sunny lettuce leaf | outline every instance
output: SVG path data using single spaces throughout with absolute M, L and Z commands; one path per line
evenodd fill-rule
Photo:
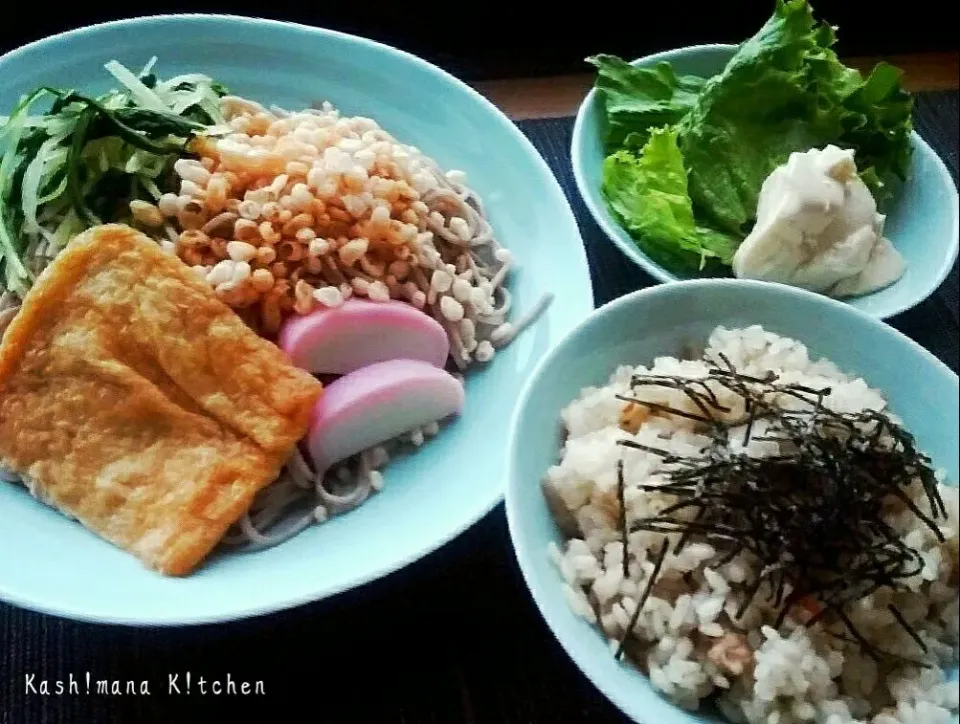
M 742 43 L 724 69 L 708 80 L 678 74 L 667 62 L 640 69 L 612 55 L 597 55 L 587 60 L 597 68 L 595 85 L 602 114 L 602 139 L 607 157 L 603 177 L 603 193 L 611 210 L 649 253 L 674 266 L 695 268 L 718 261 L 726 265 L 755 220 L 758 199 L 764 180 L 793 153 L 833 145 L 853 149 L 861 178 L 867 183 L 882 210 L 910 171 L 913 100 L 902 86 L 900 70 L 881 62 L 867 77 L 842 63 L 833 49 L 837 38 L 831 26 L 815 20 L 808 0 L 776 0 L 773 14 L 755 35 Z
M 676 123 L 694 106 L 705 81 L 698 77 L 677 75 L 669 63 L 661 62 L 651 67 L 635 67 L 616 56 L 601 54 L 590 57 L 586 60 L 597 68 L 596 91 L 604 112 L 602 119 L 604 142 L 609 151 L 625 145 L 640 148 L 648 141 L 651 129 Z
M 912 131 L 913 97 L 901 86 L 902 71 L 886 63 L 879 63 L 871 73 L 844 101 L 843 132 L 838 145 L 855 149 L 860 176 L 867 182 L 879 204 L 883 206 L 892 196 L 895 186 L 908 178 L 912 157 L 910 137 Z
M 909 164 L 912 103 L 899 84 L 899 75 L 890 66 L 879 66 L 865 81 L 858 71 L 843 65 L 832 48 L 836 40 L 832 27 L 815 21 L 807 0 L 778 0 L 774 14 L 756 35 L 744 42 L 722 72 L 708 81 L 692 108 L 679 123 L 680 145 L 689 173 L 690 193 L 696 209 L 711 220 L 713 226 L 742 235 L 754 219 L 759 192 L 765 178 L 793 152 L 832 144 L 855 149 L 857 163 L 870 180 L 888 181 L 905 177 Z
M 679 147 L 677 130 L 669 128 L 654 130 L 640 151 L 620 150 L 606 157 L 603 168 L 602 193 L 612 212 L 645 252 L 668 268 L 684 272 L 704 270 L 711 261 L 729 265 L 739 240 L 733 236 L 700 226 L 695 219 L 691 200 L 688 194 L 687 174 Z

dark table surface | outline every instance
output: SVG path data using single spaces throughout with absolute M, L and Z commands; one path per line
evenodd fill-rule
M 401 724 L 494 723 L 498 724 L 611 723 L 625 720 L 574 667 L 541 620 L 522 581 L 512 553 L 501 506 L 444 548 L 399 572 L 335 598 L 268 617 L 220 625 L 180 629 L 137 629 L 77 623 L 0 604 L 0 724 L 72 724 L 252 721 L 270 723 L 293 720 L 329 724 L 363 722 Z M 605 240 L 576 196 L 567 155 L 572 120 L 560 119 L 520 124 L 556 172 L 574 206 L 588 251 L 598 304 L 651 282 Z M 890 322 L 958 369 L 958 291 L 956 268 L 936 295 Z M 921 95 L 917 115 L 918 128 L 949 164 L 956 181 L 958 96 L 953 92 Z M 86 695 L 85 673 L 95 682 L 100 679 L 145 682 L 150 694 Z M 27 692 L 26 676 L 35 683 L 78 680 L 81 694 L 44 695 Z M 236 684 L 262 682 L 262 695 L 212 694 L 212 680 L 226 684 L 228 677 Z M 169 676 L 177 674 L 181 695 L 168 693 Z M 284 713 L 290 702 L 306 708 L 307 714 Z M 191 673 L 191 693 L 185 690 L 186 672 Z M 207 694 L 200 693 L 200 677 L 205 678 Z
M 30 41 L 84 25 L 144 14 L 214 12 L 280 19 L 352 33 L 394 45 L 444 67 L 464 80 L 549 75 L 590 71 L 583 58 L 599 51 L 637 57 L 672 48 L 704 43 L 737 43 L 755 33 L 773 12 L 774 0 L 737 0 L 736 12 L 725 11 L 713 0 L 686 0 L 682 2 L 621 2 L 584 11 L 578 6 L 573 10 L 540 0 L 486 0 L 481 4 L 458 6 L 445 0 L 338 2 L 307 3 L 296 0 L 154 0 L 147 4 L 104 0 L 94 3 L 61 3 L 53 13 L 46 4 L 17 3 L 16 21 L 0 22 L 0 52 Z M 945 11 L 944 0 L 912 0 L 908 11 L 878 11 L 875 0 L 811 0 L 816 16 L 839 27 L 837 51 L 844 56 L 869 56 L 957 50 L 957 36 L 954 23 L 933 21 Z

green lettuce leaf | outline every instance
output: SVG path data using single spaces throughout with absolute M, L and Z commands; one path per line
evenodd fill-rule
M 859 172 L 881 207 L 890 199 L 897 184 L 908 177 L 912 157 L 910 139 L 912 130 L 913 98 L 901 85 L 902 71 L 886 63 L 879 63 L 866 80 L 855 88 L 843 101 L 844 113 L 841 120 L 844 130 L 838 145 L 855 149 Z
M 700 226 L 696 222 L 688 190 L 687 175 L 675 128 L 654 129 L 648 141 L 640 151 L 620 150 L 604 159 L 602 193 L 612 212 L 645 252 L 660 263 L 677 271 L 703 271 L 711 262 L 729 265 L 739 240 L 734 236 Z
M 680 145 L 689 173 L 690 194 L 698 213 L 711 219 L 711 225 L 741 236 L 755 217 L 758 196 L 764 179 L 793 152 L 832 144 L 855 149 L 857 165 L 876 186 L 895 177 L 905 178 L 909 164 L 912 103 L 900 86 L 898 75 L 886 66 L 880 66 L 865 81 L 857 70 L 843 66 L 832 47 L 836 39 L 832 27 L 815 21 L 807 0 L 777 0 L 774 14 L 755 35 L 743 43 L 723 71 L 708 81 L 692 107 L 679 123 Z
M 625 145 L 640 148 L 648 141 L 651 129 L 676 123 L 693 107 L 705 82 L 701 77 L 677 75 L 669 63 L 663 61 L 650 68 L 635 67 L 616 56 L 601 54 L 590 57 L 586 60 L 597 68 L 596 89 L 603 111 L 603 126 L 604 142 L 609 151 Z
M 833 145 L 853 149 L 860 176 L 871 189 L 881 211 L 910 171 L 913 98 L 902 88 L 900 71 L 882 62 L 866 77 L 841 62 L 833 49 L 837 39 L 833 27 L 815 20 L 808 0 L 776 0 L 773 14 L 755 35 L 742 43 L 723 71 L 709 79 L 678 75 L 668 63 L 639 69 L 612 55 L 596 55 L 587 60 L 597 68 L 596 88 L 603 113 L 602 136 L 607 156 L 602 185 L 607 204 L 648 254 L 673 267 L 701 268 L 706 264 L 728 264 L 736 247 L 755 221 L 758 198 L 765 179 L 793 153 Z

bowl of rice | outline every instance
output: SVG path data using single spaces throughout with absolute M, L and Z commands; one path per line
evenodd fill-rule
M 547 624 L 577 666 L 622 711 L 637 722 L 682 723 L 955 724 L 958 720 L 958 375 L 900 332 L 839 301 L 784 286 L 736 280 L 683 281 L 634 292 L 597 310 L 544 358 L 528 380 L 512 419 L 506 508 L 513 545 L 527 585 Z

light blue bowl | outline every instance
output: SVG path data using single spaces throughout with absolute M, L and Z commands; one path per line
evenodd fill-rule
M 329 596 L 391 572 L 440 546 L 485 514 L 501 499 L 506 477 L 507 424 L 521 386 L 544 353 L 594 308 L 584 250 L 573 215 L 548 166 L 518 129 L 486 100 L 453 77 L 415 57 L 383 45 L 339 33 L 271 21 L 212 16 L 167 16 L 117 22 L 61 35 L 15 51 L 0 60 L 0 113 L 5 113 L 19 95 L 42 83 L 104 91 L 113 81 L 101 65 L 113 57 L 136 69 L 155 54 L 162 76 L 199 70 L 224 81 L 233 92 L 290 108 L 328 99 L 345 114 L 371 116 L 402 140 L 417 145 L 446 168 L 461 168 L 482 197 L 499 240 L 514 252 L 519 267 L 510 282 L 518 314 L 530 309 L 546 290 L 559 292 L 545 315 L 487 366 L 469 375 L 464 415 L 416 453 L 387 465 L 385 489 L 355 511 L 308 530 L 283 546 L 259 553 L 219 556 L 194 575 L 180 580 L 161 577 L 62 516 L 33 501 L 19 486 L 0 485 L 0 598 L 30 608 L 81 619 L 134 624 L 183 624 L 225 620 L 268 612 Z
M 657 355 L 678 356 L 685 348 L 701 346 L 715 326 L 740 327 L 755 324 L 806 343 L 813 358 L 825 356 L 884 392 L 894 412 L 902 417 L 937 466 L 945 468 L 952 485 L 958 481 L 958 437 L 960 430 L 957 375 L 924 349 L 889 326 L 845 304 L 809 292 L 761 282 L 733 280 L 693 280 L 652 287 L 628 295 L 599 308 L 543 359 L 525 386 L 511 424 L 509 456 L 510 471 L 505 503 L 510 533 L 523 576 L 547 624 L 577 666 L 623 712 L 642 724 L 690 724 L 716 720 L 680 710 L 654 692 L 645 676 L 632 667 L 615 660 L 601 632 L 572 613 L 562 591 L 562 579 L 547 554 L 548 543 L 563 540 L 545 502 L 540 486 L 548 467 L 558 460 L 561 433 L 560 412 L 587 386 L 604 385 L 619 364 L 650 364 Z
M 913 133 L 911 138 L 914 150 L 910 179 L 904 185 L 888 215 L 884 233 L 904 257 L 907 266 L 904 276 L 886 289 L 844 301 L 850 305 L 881 319 L 889 318 L 914 306 L 935 292 L 951 269 L 957 257 L 960 240 L 960 214 L 957 189 L 948 170 L 941 159 L 919 135 Z M 671 282 L 684 278 L 658 264 L 643 251 L 610 213 L 600 192 L 604 154 L 600 131 L 602 110 L 593 88 L 585 98 L 577 114 L 571 142 L 572 167 L 578 188 L 591 214 L 605 233 L 624 254 L 658 281 Z M 737 48 L 731 45 L 701 45 L 663 52 L 633 61 L 632 65 L 651 66 L 661 61 L 669 61 L 679 73 L 710 77 L 721 71 Z

